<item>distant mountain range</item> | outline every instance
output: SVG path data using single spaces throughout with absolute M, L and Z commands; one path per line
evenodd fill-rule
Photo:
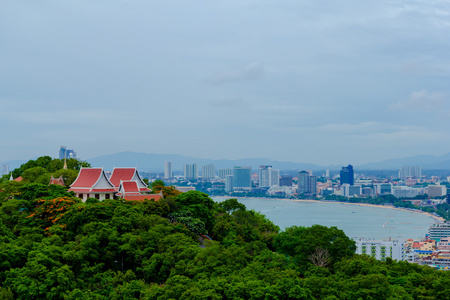
M 198 163 L 200 169 L 202 165 L 210 164 L 214 164 L 216 169 L 231 168 L 234 166 L 250 166 L 254 169 L 258 169 L 260 165 L 272 165 L 274 168 L 282 170 L 326 170 L 324 169 L 336 170 L 340 169 L 342 165 L 324 166 L 308 163 L 303 163 L 284 161 L 277 161 L 264 158 L 251 158 L 234 160 L 224 159 L 217 160 L 197 158 L 172 154 L 154 154 L 131 152 L 123 152 L 112 154 L 99 156 L 86 160 L 94 167 L 102 167 L 106 170 L 111 170 L 115 167 L 136 167 L 140 170 L 164 171 L 164 161 L 172 161 L 172 170 L 176 171 L 183 170 L 184 164 Z M 417 165 L 421 166 L 423 170 L 450 170 L 450 153 L 441 156 L 425 155 L 419 155 L 410 157 L 393 159 L 359 165 L 354 165 L 355 170 L 396 170 L 404 166 L 411 165 Z M 27 161 L 18 160 L 1 163 L 9 165 L 11 171 Z
M 129 152 L 123 152 L 114 154 L 104 155 L 86 160 L 93 166 L 102 167 L 107 170 L 111 170 L 115 167 L 136 167 L 140 170 L 145 170 L 164 171 L 164 161 L 172 161 L 172 170 L 183 170 L 184 164 L 190 164 L 197 163 L 200 169 L 202 165 L 210 164 L 214 164 L 216 169 L 231 168 L 234 166 L 250 166 L 254 169 L 258 169 L 260 165 L 271 165 L 275 168 L 283 170 L 302 169 L 315 170 L 324 169 L 324 167 L 318 165 L 307 163 L 299 163 L 284 161 L 278 161 L 262 158 L 254 158 L 234 160 L 222 159 L 219 160 L 196 158 L 178 155 L 153 154 Z

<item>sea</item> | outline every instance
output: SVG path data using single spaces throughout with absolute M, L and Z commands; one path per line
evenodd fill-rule
M 298 201 L 286 199 L 242 198 L 238 198 L 239 202 L 245 205 L 247 209 L 252 209 L 263 214 L 274 223 L 279 226 L 281 230 L 294 225 L 299 226 L 310 226 L 316 224 L 327 226 L 335 226 L 345 232 L 347 236 L 355 240 L 360 238 L 380 240 L 397 239 L 417 239 L 424 238 L 428 231 L 429 226 L 436 223 L 435 219 L 429 215 L 381 206 L 365 206 L 345 203 L 329 202 Z M 231 197 L 211 197 L 217 202 L 221 202 Z

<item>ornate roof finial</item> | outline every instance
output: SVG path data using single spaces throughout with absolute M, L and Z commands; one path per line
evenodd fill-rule
M 64 164 L 63 169 L 67 169 L 66 157 L 66 153 L 65 151 Z

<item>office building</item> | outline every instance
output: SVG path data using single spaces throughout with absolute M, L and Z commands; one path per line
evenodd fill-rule
M 258 171 L 258 177 L 259 187 L 264 187 L 279 186 L 279 170 L 273 169 L 272 166 L 267 166 L 261 165 Z
M 228 193 L 233 191 L 233 175 L 226 175 L 225 180 L 225 192 L 227 192 Z
M 185 180 L 196 180 L 198 177 L 198 165 L 194 163 L 195 164 L 185 164 L 184 167 L 184 176 Z
M 413 188 L 405 186 L 394 186 L 392 189 L 392 194 L 397 198 L 415 198 L 418 194 L 418 189 Z
M 342 169 L 340 171 L 340 185 L 345 184 L 354 185 L 354 175 L 353 166 L 351 165 L 346 166 L 348 167 L 342 167 Z
M 309 172 L 305 171 L 299 171 L 298 174 L 298 194 L 304 194 L 309 193 Z
M 317 176 L 312 175 L 309 177 L 308 188 L 309 193 L 313 194 L 317 194 Z
M 72 149 L 67 149 L 66 146 L 61 146 L 59 152 L 59 159 L 61 160 L 68 159 L 72 158 L 77 159 L 77 153 Z
M 450 237 L 450 223 L 434 223 L 436 224 L 432 224 L 429 228 L 429 239 L 435 240 L 439 241 L 444 238 Z
M 429 185 L 428 188 L 428 193 L 427 193 L 430 198 L 441 197 L 446 195 L 447 193 L 447 187 L 443 185 Z
M 251 167 L 244 167 L 237 166 L 233 167 L 233 189 L 239 188 L 250 189 L 251 189 Z
M 215 165 L 212 164 L 202 165 L 202 179 L 205 180 L 210 180 L 215 178 Z
M 419 166 L 404 166 L 399 170 L 398 175 L 399 178 L 404 179 L 408 178 L 419 179 L 421 178 L 421 167 Z
M 375 185 L 376 189 L 376 193 L 380 195 L 387 194 L 391 194 L 392 192 L 392 184 L 390 183 L 378 183 Z
M 282 186 L 287 186 L 289 187 L 293 185 L 293 183 L 292 176 L 288 175 L 283 175 L 279 180 L 279 185 Z
M 220 169 L 219 168 L 218 173 L 219 178 L 224 179 L 227 177 L 225 176 L 232 175 L 232 169 Z
M 164 167 L 164 177 L 165 179 L 172 178 L 172 163 L 170 161 L 166 161 Z

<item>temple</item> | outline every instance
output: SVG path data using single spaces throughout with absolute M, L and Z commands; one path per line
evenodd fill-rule
M 49 184 L 49 185 L 52 184 L 58 185 L 65 186 L 64 180 L 62 175 L 58 178 L 54 178 L 52 174 Z
M 162 194 L 150 194 L 151 191 L 143 181 L 135 168 L 114 168 L 110 178 L 107 177 L 106 174 L 102 168 L 82 168 L 77 178 L 68 191 L 72 191 L 84 202 L 90 197 L 101 200 L 108 199 L 112 199 L 118 197 L 128 200 L 138 200 L 151 199 L 158 200 L 162 198 Z
M 81 168 L 77 178 L 71 186 L 70 185 L 69 191 L 73 191 L 84 203 L 89 197 L 95 198 L 100 200 L 109 199 L 113 199 L 115 194 L 116 190 L 115 186 L 110 182 L 102 168 Z

